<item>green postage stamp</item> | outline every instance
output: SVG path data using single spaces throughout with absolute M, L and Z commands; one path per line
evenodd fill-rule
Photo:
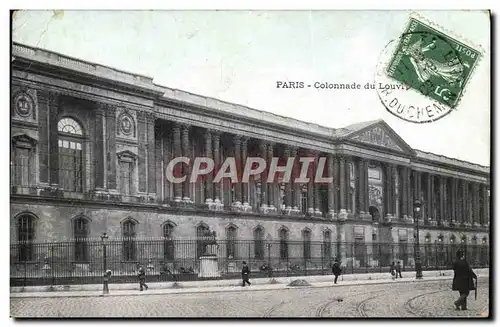
M 452 109 L 456 107 L 471 75 L 481 56 L 481 52 L 434 28 L 412 16 L 407 27 L 397 43 L 395 51 L 388 64 L 386 74 L 393 79 L 404 84 L 408 87 Z

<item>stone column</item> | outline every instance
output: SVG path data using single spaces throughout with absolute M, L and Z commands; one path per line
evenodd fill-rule
M 104 110 L 100 108 L 95 111 L 95 130 L 94 153 L 94 160 L 95 168 L 94 166 L 95 180 L 95 189 L 104 189 L 104 145 Z
M 339 218 L 341 217 L 340 216 L 344 216 L 344 220 L 347 216 L 346 197 L 346 161 L 345 159 L 342 155 L 339 159 L 339 182 L 340 196 L 339 194 L 340 202 L 340 206 Z
M 174 158 L 182 157 L 181 138 L 181 125 L 178 123 L 174 123 L 173 128 L 173 138 Z M 179 203 L 182 199 L 182 185 L 179 183 L 173 183 L 174 193 L 174 201 Z M 177 164 L 174 168 L 173 175 L 178 178 L 182 176 L 182 169 L 181 164 Z
M 137 160 L 138 176 L 138 191 L 144 193 L 147 191 L 147 153 L 146 149 L 148 140 L 147 139 L 147 112 L 137 111 L 138 129 L 138 156 Z
M 106 106 L 106 112 L 105 110 L 106 120 L 106 158 L 107 166 L 106 170 L 107 174 L 106 178 L 107 182 L 107 188 L 110 190 L 117 190 L 116 173 L 116 108 L 112 106 Z
M 443 187 L 444 207 L 444 214 L 442 218 L 441 219 L 441 223 L 447 225 L 450 219 L 451 213 L 449 207 L 449 185 L 448 178 L 443 177 Z
M 191 165 L 184 165 L 183 173 L 187 177 L 185 182 L 183 184 L 183 202 L 192 202 L 191 190 L 190 183 Z M 182 154 L 184 157 L 188 157 L 192 159 L 192 156 L 190 150 L 189 138 L 189 134 L 190 126 L 188 125 L 182 125 Z
M 392 214 L 395 218 L 397 213 L 396 207 L 397 205 L 396 186 L 396 181 L 398 177 L 397 173 L 397 169 L 396 165 L 391 165 L 391 202 Z M 402 217 L 397 217 L 400 218 Z
M 285 209 L 287 214 L 291 214 L 290 213 L 292 209 L 292 178 L 290 178 L 290 180 L 286 182 L 285 187 Z M 290 146 L 286 145 L 284 150 L 284 154 L 285 164 L 287 163 L 290 157 Z
M 156 173 L 155 150 L 155 122 L 156 118 L 154 114 L 152 112 L 146 116 L 147 118 L 147 142 L 146 146 L 147 152 L 148 163 L 147 167 L 148 193 L 156 194 Z
M 459 179 L 455 179 L 455 188 L 456 208 L 456 224 L 459 225 L 463 223 L 464 219 L 463 205 L 462 190 L 463 185 L 461 180 Z
M 307 189 L 308 203 L 308 213 L 314 216 L 314 174 L 315 162 L 312 162 L 309 164 L 308 175 L 309 180 Z M 313 151 L 309 151 L 309 156 L 311 157 L 315 157 L 315 153 Z
M 436 218 L 434 214 L 434 176 L 428 172 L 427 177 L 427 200 L 426 198 L 427 206 L 427 213 L 425 223 L 428 223 L 430 219 L 431 220 L 435 220 Z
M 407 183 L 408 189 L 407 196 L 408 194 L 407 203 L 407 213 L 409 218 L 413 218 L 413 199 L 414 189 L 414 185 L 412 185 L 412 172 L 413 172 L 411 168 L 408 168 L 407 173 Z
M 210 173 L 206 175 L 206 182 L 205 180 L 206 186 L 205 202 L 209 207 L 212 205 L 213 201 L 213 181 L 215 169 L 215 166 L 213 172 Z M 205 156 L 208 158 L 213 160 L 212 143 L 212 134 L 211 130 L 207 129 L 205 131 Z
M 364 211 L 367 215 L 368 217 L 369 213 L 369 208 L 370 204 L 369 197 L 369 164 L 368 160 L 364 159 L 362 160 L 363 164 L 363 176 L 365 184 L 364 190 L 364 202 L 365 206 Z
M 364 169 L 364 163 L 362 159 L 358 157 L 357 164 L 358 171 L 357 186 L 356 184 L 357 189 L 356 191 L 358 202 L 356 205 L 358 210 L 360 219 L 363 219 L 365 214 L 365 206 L 364 202 L 365 200 L 364 196 L 365 194 L 364 190 L 365 188 Z
M 260 194 L 261 198 L 261 210 L 263 213 L 267 213 L 268 207 L 268 200 L 267 179 L 267 174 L 269 166 L 268 162 L 267 161 L 267 146 L 266 142 L 261 140 L 260 145 L 260 154 L 266 163 L 266 169 L 260 174 L 261 192 Z
M 274 180 L 267 184 L 268 202 L 268 206 L 272 211 L 276 211 L 276 201 L 275 196 L 276 180 Z M 272 159 L 274 155 L 274 143 L 269 143 L 267 148 L 268 152 L 267 161 L 267 165 L 269 168 Z
M 329 218 L 333 218 L 335 214 L 335 204 L 334 185 L 335 181 L 333 177 L 334 175 L 334 159 L 333 154 L 329 153 L 328 156 L 327 160 L 328 178 L 332 178 L 332 181 L 328 183 L 328 216 Z
M 241 180 L 242 175 L 241 166 L 242 168 L 241 159 L 241 138 L 238 134 L 233 137 L 234 147 L 234 154 L 237 173 L 237 177 L 238 181 L 234 185 L 234 189 L 235 193 L 234 200 L 232 206 L 238 211 L 242 205 L 242 190 L 241 185 L 242 187 Z
M 242 192 L 243 210 L 246 211 L 250 211 L 251 207 L 249 203 L 249 194 L 248 196 L 249 190 L 249 185 L 248 181 L 243 182 L 242 180 Z M 241 141 L 243 142 L 241 143 L 242 161 L 241 176 L 243 176 L 243 172 L 245 168 L 248 153 L 248 143 L 249 139 L 247 137 L 243 137 Z
M 321 217 L 323 213 L 322 212 L 321 204 L 320 191 L 320 185 L 315 183 L 314 181 L 316 172 L 317 172 L 317 168 L 319 164 L 319 159 L 320 153 L 316 151 L 315 156 L 314 167 L 313 178 L 314 202 L 314 210 L 315 216 Z
M 214 170 L 215 174 L 217 174 L 219 170 L 221 165 L 220 156 L 220 138 L 221 134 L 218 132 L 212 132 L 213 150 L 214 166 Z M 220 185 L 221 187 L 222 180 L 216 183 L 213 183 L 214 189 L 214 202 L 217 209 L 222 209 L 223 207 L 223 202 L 222 204 L 220 193 L 221 195 L 221 190 Z
M 450 225 L 454 225 L 457 220 L 457 216 L 456 214 L 457 210 L 456 191 L 456 181 L 457 181 L 454 177 L 449 180 L 451 181 L 450 194 L 450 203 L 451 201 L 450 210 Z
M 294 194 L 293 195 L 293 205 L 292 212 L 296 214 L 299 214 L 300 210 L 299 211 L 300 206 L 301 194 L 300 183 L 293 183 Z M 294 163 L 294 167 L 292 177 L 293 175 L 293 180 L 294 182 L 296 178 L 298 178 L 300 174 L 300 170 L 298 158 L 298 152 L 299 154 L 298 148 L 293 147 L 295 148 L 292 148 L 292 154 L 295 158 Z
M 490 220 L 489 215 L 490 206 L 489 202 L 488 189 L 487 185 L 483 184 L 481 188 L 482 188 L 483 202 L 483 213 L 482 226 L 486 226 L 489 227 Z
M 481 225 L 479 224 L 480 218 L 479 197 L 479 184 L 475 182 L 472 185 L 473 191 L 472 189 L 473 195 L 473 209 L 472 223 L 473 227 L 478 227 Z
M 408 211 L 408 200 L 409 186 L 408 181 L 409 181 L 408 177 L 409 169 L 408 167 L 402 167 L 401 171 L 402 173 L 402 207 L 402 218 L 407 220 L 409 216 Z
M 50 152 L 49 147 L 49 120 L 51 103 L 56 97 L 53 93 L 44 91 L 38 91 L 37 94 L 39 110 L 38 109 L 39 134 L 38 132 L 39 140 L 38 144 L 39 162 L 39 179 L 40 183 L 49 183 L 49 156 Z
M 467 186 L 468 188 L 468 182 L 464 180 L 462 180 L 462 224 L 466 225 L 467 224 L 469 223 L 469 219 L 468 200 L 468 191 Z
M 439 190 L 440 194 L 439 199 L 439 211 L 440 211 L 438 219 L 438 223 L 442 224 L 441 223 L 444 219 L 445 221 L 445 188 L 444 190 L 445 177 L 441 175 L 440 177 L 439 175 Z
M 385 176 L 383 197 L 384 199 L 384 211 L 386 215 L 386 218 L 391 219 L 393 215 L 392 208 L 393 210 L 393 204 L 392 206 L 393 198 L 393 187 L 392 168 L 390 164 L 384 164 Z
M 51 98 L 49 104 L 49 156 L 50 178 L 50 185 L 58 187 L 60 182 L 59 179 L 59 155 L 58 132 L 58 118 L 59 113 L 60 101 L 59 95 L 55 94 L 51 94 Z

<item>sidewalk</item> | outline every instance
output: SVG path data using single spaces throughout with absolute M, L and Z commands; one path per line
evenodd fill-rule
M 420 282 L 446 280 L 452 280 L 453 271 L 437 271 L 423 272 L 424 279 L 420 280 L 415 279 L 415 272 L 409 271 L 404 274 L 404 278 L 393 280 L 390 274 L 386 273 L 378 274 L 364 274 L 346 275 L 340 278 L 337 285 L 333 285 L 333 276 L 310 276 L 275 278 L 275 283 L 270 284 L 271 278 L 262 278 L 251 280 L 252 285 L 248 287 L 242 287 L 239 280 L 202 281 L 178 283 L 179 288 L 173 287 L 173 283 L 148 283 L 149 289 L 140 293 L 138 289 L 138 283 L 132 284 L 109 284 L 110 294 L 102 295 L 102 284 L 85 285 L 57 286 L 51 291 L 47 291 L 47 287 L 11 287 L 11 298 L 84 297 L 109 296 L 130 296 L 199 293 L 228 292 L 240 292 L 274 290 L 297 288 L 298 286 L 287 286 L 291 281 L 300 279 L 309 282 L 312 286 L 304 286 L 317 288 L 326 287 L 340 287 L 360 285 L 367 285 Z M 476 274 L 480 277 L 489 277 L 489 269 L 477 269 Z

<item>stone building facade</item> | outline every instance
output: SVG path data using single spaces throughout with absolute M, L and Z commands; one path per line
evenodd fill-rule
M 257 239 L 370 243 L 374 242 L 413 243 L 415 236 L 414 199 L 420 199 L 423 203 L 420 222 L 420 243 L 446 243 L 489 244 L 490 201 L 489 197 L 490 169 L 483 166 L 413 149 L 382 120 L 360 123 L 337 129 L 329 128 L 156 85 L 151 78 L 125 72 L 15 43 L 12 50 L 11 159 L 11 241 L 59 241 L 85 237 L 98 237 L 104 232 L 113 237 L 151 237 L 175 239 L 195 239 L 205 230 L 215 231 L 217 237 L 251 241 Z M 327 158 L 324 176 L 333 176 L 333 182 L 324 184 L 283 183 L 279 177 L 274 183 L 263 183 L 265 172 L 246 183 L 231 183 L 227 178 L 216 184 L 210 176 L 196 183 L 171 184 L 165 176 L 168 160 L 179 156 L 212 158 L 218 168 L 227 157 L 234 157 L 240 167 L 248 157 L 313 157 L 313 168 L 321 157 Z M 189 175 L 190 168 L 186 167 L 181 173 Z

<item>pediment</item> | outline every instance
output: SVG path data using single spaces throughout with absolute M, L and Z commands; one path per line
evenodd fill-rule
M 384 121 L 380 121 L 365 127 L 348 135 L 347 138 L 349 140 L 366 144 L 373 145 L 395 151 L 406 153 L 413 153 L 413 149 L 386 123 Z
M 120 159 L 136 159 L 137 157 L 137 155 L 136 154 L 129 150 L 123 150 L 125 151 L 118 152 L 117 155 Z

